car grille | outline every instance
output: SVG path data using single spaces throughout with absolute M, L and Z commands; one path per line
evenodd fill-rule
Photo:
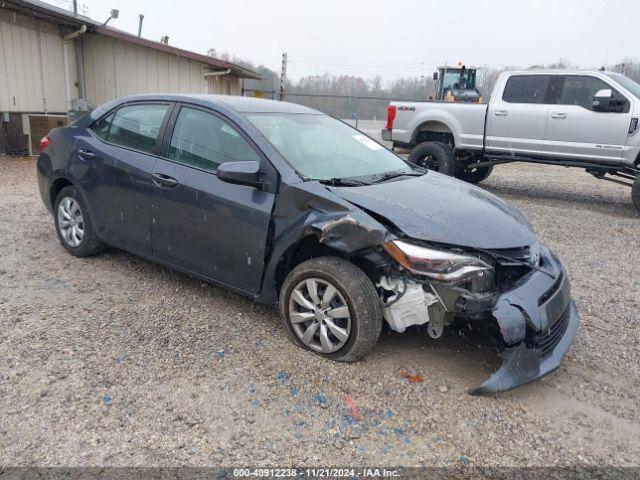
M 541 356 L 544 357 L 548 356 L 559 342 L 566 331 L 569 323 L 570 309 L 569 305 L 564 312 L 551 327 L 548 331 L 542 334 L 534 335 L 532 339 L 533 347 L 541 350 Z

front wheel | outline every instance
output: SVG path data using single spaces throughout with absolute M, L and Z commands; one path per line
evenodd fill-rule
M 451 148 L 446 143 L 432 141 L 428 141 L 416 145 L 412 150 L 408 158 L 409 162 L 418 166 L 441 173 L 452 176 L 455 174 L 456 168 L 455 156 Z
M 636 178 L 632 187 L 632 200 L 635 207 L 638 212 L 640 212 L 640 175 L 639 173 L 636 177 Z
M 376 344 L 381 331 L 383 319 L 381 302 L 371 280 L 354 264 L 338 257 L 320 257 L 302 263 L 293 269 L 286 278 L 281 290 L 279 301 L 280 315 L 290 339 L 298 346 L 335 361 L 354 362 L 362 358 Z

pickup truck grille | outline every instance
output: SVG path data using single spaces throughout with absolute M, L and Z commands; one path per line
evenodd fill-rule
M 569 306 L 551 327 L 544 333 L 532 336 L 532 347 L 541 350 L 541 356 L 544 357 L 548 356 L 562 338 L 568 327 L 570 312 L 570 307 Z

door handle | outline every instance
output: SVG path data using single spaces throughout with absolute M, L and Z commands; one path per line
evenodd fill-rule
M 495 110 L 494 113 L 494 115 L 499 116 L 506 116 L 508 115 L 508 111 L 504 110 Z
M 153 173 L 152 176 L 154 183 L 159 186 L 172 187 L 177 186 L 179 182 L 176 179 L 164 174 L 158 173 Z
M 78 149 L 77 151 L 79 156 L 84 159 L 87 160 L 93 159 L 95 158 L 95 154 L 92 152 L 88 150 L 82 149 Z
M 567 115 L 566 113 L 552 113 L 551 116 L 551 118 L 556 119 L 564 119 L 568 116 Z

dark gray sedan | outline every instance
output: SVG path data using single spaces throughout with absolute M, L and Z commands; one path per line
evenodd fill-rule
M 474 393 L 508 389 L 538 378 L 555 369 L 575 337 L 579 319 L 571 298 L 567 276 L 558 259 L 540 243 L 526 219 L 514 208 L 490 193 L 461 181 L 411 165 L 372 139 L 340 121 L 305 107 L 289 103 L 227 96 L 147 95 L 127 97 L 104 105 L 69 126 L 53 130 L 42 142 L 37 174 L 42 199 L 54 217 L 57 234 L 64 248 L 76 257 L 99 254 L 108 244 L 224 287 L 263 303 L 278 304 L 286 330 L 297 345 L 336 361 L 357 361 L 375 345 L 384 321 L 395 331 L 426 324 L 428 335 L 438 339 L 446 326 L 460 322 L 493 332 L 503 351 L 503 366 Z

